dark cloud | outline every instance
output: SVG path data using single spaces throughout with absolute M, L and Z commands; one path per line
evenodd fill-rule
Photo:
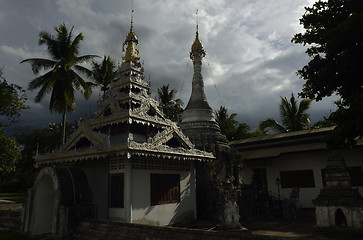
M 303 7 L 312 2 L 308 0 L 291 1 L 287 0 L 270 1 L 236 0 L 196 0 L 174 1 L 159 0 L 153 1 L 141 0 L 134 2 L 134 29 L 139 38 L 140 57 L 144 63 L 146 82 L 150 79 L 154 98 L 158 87 L 166 83 L 178 91 L 178 95 L 186 104 L 189 99 L 193 74 L 192 63 L 189 57 L 190 48 L 194 40 L 196 27 L 196 9 L 198 9 L 199 34 L 207 54 L 203 62 L 203 70 L 206 94 L 212 108 L 216 109 L 223 105 L 227 107 L 230 113 L 236 113 L 239 121 L 246 122 L 255 128 L 259 122 L 269 117 L 278 118 L 278 105 L 281 97 L 300 92 L 303 81 L 296 76 L 296 71 L 308 62 L 304 47 L 290 43 L 292 36 L 302 30 L 298 20 L 304 12 Z M 81 54 L 110 55 L 117 63 L 121 62 L 122 52 L 122 45 L 130 28 L 131 7 L 128 1 L 111 0 L 105 1 L 77 0 L 40 0 L 34 1 L 19 0 L 15 1 L 2 1 L 0 12 L 0 65 L 4 67 L 7 79 L 26 88 L 29 81 L 35 77 L 28 64 L 18 64 L 21 60 L 31 57 L 48 57 L 45 47 L 38 46 L 38 33 L 44 30 L 54 34 L 53 28 L 63 22 L 68 26 L 74 26 L 74 34 L 83 33 L 85 38 L 82 44 Z M 33 103 L 36 92 L 28 92 L 28 105 L 32 108 L 23 112 L 19 124 L 34 126 L 60 120 L 58 114 L 49 112 L 46 98 L 40 103 Z M 96 90 L 91 100 L 87 102 L 77 97 L 77 112 L 69 115 L 69 119 L 77 119 L 83 115 L 89 115 L 96 107 L 98 92 Z M 331 99 L 317 103 L 313 103 L 311 111 L 312 121 L 320 120 L 334 108 Z

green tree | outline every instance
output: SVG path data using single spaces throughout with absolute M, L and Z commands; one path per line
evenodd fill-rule
M 8 177 L 15 173 L 16 169 L 16 166 L 18 162 L 21 158 L 20 147 L 17 143 L 14 137 L 10 137 L 6 136 L 4 128 L 0 126 L 0 182 L 1 182 L 0 186 L 1 190 L 5 181 Z
M 63 115 L 63 122 L 62 145 L 65 141 L 66 113 L 75 111 L 76 106 L 75 101 L 75 90 L 79 90 L 87 100 L 91 94 L 91 89 L 89 85 L 78 73 L 79 72 L 84 74 L 87 76 L 92 76 L 92 71 L 78 64 L 90 61 L 96 57 L 95 55 L 90 55 L 78 56 L 81 41 L 84 39 L 82 33 L 78 34 L 74 39 L 72 38 L 73 26 L 69 32 L 64 23 L 56 27 L 54 28 L 57 34 L 53 35 L 43 31 L 39 35 L 39 45 L 45 44 L 52 59 L 33 58 L 24 60 L 20 63 L 29 62 L 32 67 L 32 71 L 37 75 L 41 69 L 50 70 L 43 75 L 36 78 L 31 81 L 28 86 L 29 90 L 40 89 L 35 99 L 35 102 L 40 102 L 44 95 L 51 92 L 49 108 L 51 111 L 55 110 Z
M 302 69 L 298 71 L 298 75 L 305 80 L 301 96 L 319 101 L 323 98 L 335 94 L 339 95 L 343 102 L 336 112 L 331 115 L 331 117 L 337 125 L 334 131 L 330 147 L 347 147 L 355 144 L 356 137 L 363 135 L 363 79 L 361 75 L 363 47 L 363 2 L 360 0 L 334 0 L 322 1 L 318 0 L 312 7 L 305 7 L 306 11 L 300 20 L 306 32 L 297 34 L 292 38 L 292 42 L 309 46 L 306 52 L 311 59 Z
M 180 122 L 180 115 L 183 111 L 182 107 L 183 103 L 181 99 L 175 99 L 175 96 L 177 92 L 175 89 L 169 89 L 169 84 L 165 85 L 164 85 L 159 88 L 158 89 L 158 93 L 159 99 L 161 106 L 161 108 L 165 115 L 171 120 L 175 122 Z
M 109 84 L 113 82 L 113 81 L 117 79 L 117 74 L 116 65 L 114 61 L 108 56 L 104 56 L 103 61 L 100 63 L 94 62 L 92 63 L 92 67 L 93 77 L 96 84 L 96 86 L 100 87 L 100 88 L 103 93 L 103 99 L 105 98 L 105 94 L 109 89 Z
M 49 123 L 48 126 L 38 127 L 29 131 L 29 127 L 17 129 L 16 138 L 20 145 L 22 146 L 21 151 L 22 158 L 21 158 L 16 165 L 16 171 L 12 176 L 8 178 L 8 187 L 12 186 L 12 189 L 25 191 L 30 187 L 31 187 L 38 171 L 33 165 L 37 154 L 43 154 L 55 151 L 60 147 L 59 135 L 62 134 L 63 128 L 60 123 Z M 71 124 L 67 122 L 66 126 L 67 128 L 67 135 L 74 131 L 77 125 L 71 123 Z
M 215 111 L 216 120 L 220 128 L 222 133 L 226 136 L 229 141 L 233 140 L 237 140 L 246 138 L 259 136 L 263 135 L 263 133 L 259 131 L 254 132 L 250 132 L 251 129 L 249 125 L 245 123 L 239 123 L 235 118 L 237 114 L 235 113 L 230 114 L 232 115 L 228 115 L 228 110 L 225 106 L 221 106 L 218 111 Z
M 20 115 L 20 110 L 28 108 L 25 104 L 26 97 L 24 91 L 21 87 L 14 84 L 8 84 L 3 74 L 3 69 L 0 67 L 0 116 L 6 118 L 7 120 L 11 120 L 11 122 Z M 11 177 L 15 173 L 17 164 L 21 160 L 20 147 L 14 137 L 8 137 L 5 132 L 5 130 L 0 121 L 0 192 L 4 188 L 7 182 L 7 179 Z
M 281 133 L 301 130 L 309 128 L 309 114 L 306 112 L 309 108 L 312 100 L 306 99 L 301 100 L 298 104 L 297 100 L 292 93 L 289 101 L 286 97 L 281 97 L 281 102 L 279 108 L 282 124 L 280 124 L 275 120 L 270 118 L 260 123 L 259 126 L 260 131 L 267 132 L 269 128 Z
M 29 107 L 25 105 L 26 98 L 25 91 L 24 89 L 19 86 L 15 84 L 8 84 L 4 76 L 3 70 L 4 69 L 0 68 L 0 100 L 1 98 L 0 105 L 0 116 L 1 116 L 12 122 L 18 117 L 20 116 L 20 111 L 23 109 L 28 109 Z

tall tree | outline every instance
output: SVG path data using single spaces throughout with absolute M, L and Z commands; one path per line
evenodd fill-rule
M 282 124 L 280 124 L 275 120 L 270 118 L 264 121 L 259 124 L 259 130 L 266 132 L 270 128 L 278 132 L 285 132 L 296 131 L 305 129 L 309 128 L 309 114 L 306 112 L 309 108 L 312 100 L 306 99 L 301 100 L 298 104 L 297 100 L 292 93 L 289 100 L 285 97 L 281 97 L 281 102 L 279 108 Z
M 4 118 L 13 122 L 20 114 L 20 110 L 28 108 L 25 104 L 26 97 L 24 91 L 20 86 L 13 84 L 8 84 L 4 76 L 2 67 L 0 70 L 0 116 L 4 121 Z M 14 137 L 10 137 L 6 135 L 5 129 L 0 121 L 0 191 L 4 190 L 5 185 L 7 179 L 13 175 L 16 170 L 16 164 L 21 160 L 20 147 Z
M 4 68 L 0 68 L 0 100 L 1 98 L 0 105 L 0 116 L 5 118 L 11 122 L 15 121 L 13 120 L 20 116 L 20 110 L 25 109 L 30 108 L 24 104 L 27 98 L 26 99 L 25 91 L 23 88 L 15 84 L 8 84 L 4 76 L 3 69 Z
M 165 85 L 164 85 L 159 88 L 158 89 L 158 94 L 161 107 L 164 113 L 167 117 L 173 121 L 178 122 L 180 122 L 180 115 L 183 110 L 182 107 L 183 103 L 181 99 L 175 99 L 175 96 L 177 92 L 175 89 L 169 89 L 169 84 Z
M 363 48 L 363 1 L 359 0 L 331 0 L 323 1 L 319 0 L 311 7 L 306 7 L 306 12 L 299 21 L 305 29 L 305 33 L 298 33 L 292 38 L 292 42 L 309 46 L 306 52 L 311 58 L 307 65 L 298 71 L 298 75 L 305 80 L 301 96 L 319 101 L 324 97 L 336 94 L 341 97 L 342 103 L 336 112 L 331 115 L 332 118 L 337 124 L 332 138 L 331 147 L 347 147 L 355 144 L 355 140 L 357 136 L 363 136 L 363 79 L 361 75 Z
M 87 76 L 92 76 L 92 71 L 78 64 L 90 61 L 98 56 L 95 55 L 89 55 L 79 56 L 80 43 L 84 38 L 82 33 L 78 34 L 73 40 L 73 26 L 69 32 L 65 24 L 62 24 L 57 27 L 55 27 L 56 35 L 52 35 L 44 31 L 40 32 L 39 37 L 39 45 L 45 44 L 52 59 L 32 58 L 23 60 L 21 63 L 26 62 L 31 63 L 32 71 L 37 75 L 41 69 L 50 70 L 43 75 L 36 78 L 31 81 L 28 86 L 29 90 L 40 89 L 35 99 L 35 102 L 40 102 L 44 95 L 51 92 L 49 107 L 50 111 L 56 110 L 58 112 L 63 115 L 63 122 L 62 144 L 66 143 L 65 142 L 66 113 L 75 111 L 76 106 L 75 101 L 75 90 L 79 90 L 87 100 L 91 94 L 91 89 L 89 85 L 78 73 L 79 72 L 84 74 Z
M 106 93 L 109 89 L 109 84 L 113 82 L 113 81 L 117 79 L 117 74 L 116 65 L 114 61 L 108 56 L 104 56 L 103 61 L 100 63 L 94 62 L 92 63 L 92 67 L 93 77 L 96 84 L 100 88 L 103 93 L 103 100 L 105 97 Z

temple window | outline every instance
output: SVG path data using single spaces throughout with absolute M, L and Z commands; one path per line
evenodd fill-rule
M 122 173 L 120 174 L 114 174 L 110 175 L 110 185 L 109 194 L 110 198 L 109 205 L 110 208 L 124 208 L 124 174 Z
M 299 170 L 295 171 L 282 171 L 280 172 L 281 186 L 283 188 L 296 188 L 294 187 L 303 188 L 311 188 L 315 187 L 315 184 L 313 170 Z
M 180 202 L 180 175 L 178 174 L 150 174 L 150 189 L 151 205 L 157 205 Z

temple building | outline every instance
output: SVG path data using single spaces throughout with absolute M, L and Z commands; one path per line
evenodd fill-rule
M 155 225 L 167 225 L 196 219 L 196 183 L 195 162 L 209 162 L 215 159 L 213 154 L 194 147 L 193 143 L 186 137 L 176 124 L 170 120 L 160 111 L 158 102 L 150 98 L 150 85 L 144 81 L 144 69 L 140 63 L 139 52 L 137 48 L 138 40 L 131 21 L 131 27 L 123 46 L 126 48 L 122 63 L 118 70 L 118 79 L 112 84 L 104 99 L 99 100 L 97 111 L 92 118 L 80 122 L 78 128 L 58 151 L 36 157 L 36 165 L 42 169 L 36 178 L 33 188 L 29 190 L 29 195 L 25 211 L 24 230 L 33 234 L 51 233 L 57 235 L 64 235 L 71 230 L 73 220 L 82 216 L 100 219 L 113 220 L 131 223 L 141 223 Z M 194 111 L 204 110 L 206 115 L 200 119 L 206 122 L 205 128 L 219 129 L 208 104 L 200 106 L 192 98 L 184 114 L 183 125 L 186 133 Z M 200 67 L 203 50 L 197 37 L 192 52 L 193 62 Z M 194 85 L 203 84 L 200 80 L 200 70 L 196 69 Z M 202 136 L 208 138 L 208 134 Z

